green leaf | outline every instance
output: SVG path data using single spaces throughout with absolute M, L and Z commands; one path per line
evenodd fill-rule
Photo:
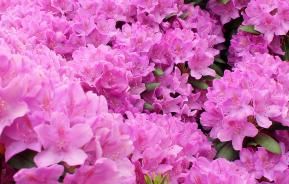
M 29 168 L 35 167 L 35 164 L 33 160 L 36 154 L 36 152 L 30 150 L 26 150 L 12 157 L 8 162 L 8 163 L 11 167 L 16 169 Z
M 214 70 L 215 70 L 215 71 L 219 76 L 223 76 L 224 74 L 224 73 L 221 67 L 216 64 L 213 64 L 209 67 Z
M 149 178 L 151 177 L 147 175 L 143 176 L 145 177 L 145 183 L 148 184 L 154 184 L 151 178 Z
M 260 133 L 254 138 L 256 139 L 254 139 L 257 144 L 263 147 L 267 150 L 273 153 L 277 154 L 281 154 L 281 148 L 278 142 L 270 136 L 264 133 Z
M 156 177 L 155 175 L 154 182 L 152 183 L 156 184 L 160 184 L 162 182 L 163 178 L 161 175 L 157 175 Z
M 149 83 L 145 84 L 147 92 L 148 91 L 152 91 L 156 89 L 156 88 L 160 86 L 160 83 L 154 82 L 153 83 Z
M 176 13 L 171 13 L 165 17 L 164 20 L 164 21 L 168 21 L 174 17 L 178 16 L 177 15 Z
M 150 176 L 146 174 L 145 176 L 145 180 L 146 184 L 169 184 L 169 181 L 167 176 L 161 174 Z
M 215 62 L 223 64 L 227 64 L 226 63 L 223 59 L 219 58 L 215 58 Z
M 154 108 L 152 104 L 151 106 L 151 104 L 146 102 L 145 104 L 144 102 L 144 109 L 146 109 L 150 111 L 152 111 Z
M 247 143 L 247 146 L 251 146 L 256 147 L 258 144 L 255 142 L 251 141 Z
M 230 161 L 231 161 L 235 160 L 238 156 L 238 155 L 237 151 L 234 150 L 231 143 L 227 143 L 222 147 L 221 147 L 216 156 L 218 158 L 224 158 Z
M 182 13 L 179 17 L 184 20 L 188 18 L 189 14 L 188 12 L 183 12 L 185 13 Z
M 253 25 L 248 25 L 244 26 L 240 26 L 240 28 L 239 29 L 243 31 L 248 33 L 257 34 L 257 35 L 261 33 L 257 31 L 256 31 Z
M 223 4 L 227 4 L 230 0 L 218 0 L 219 2 Z
M 283 50 L 285 53 L 285 55 L 283 57 L 284 60 L 289 61 L 289 36 L 284 36 L 282 40 L 282 46 Z
M 220 150 L 226 143 L 225 142 L 215 141 L 214 144 L 215 149 L 218 151 L 220 151 Z
M 184 3 L 187 4 L 192 3 L 193 5 L 201 3 L 203 0 L 184 0 Z
M 204 90 L 208 88 L 208 84 L 206 82 L 197 80 L 193 80 L 195 81 L 191 81 L 191 84 L 195 87 L 199 89 L 203 89 Z
M 160 68 L 156 68 L 154 71 L 154 75 L 158 77 L 162 76 L 164 73 L 164 71 Z

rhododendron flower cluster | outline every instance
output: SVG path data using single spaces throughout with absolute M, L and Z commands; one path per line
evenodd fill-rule
M 250 184 L 288 184 L 289 162 L 289 63 L 289 1 L 285 0 L 0 0 L 0 183 L 33 184 L 189 184 Z

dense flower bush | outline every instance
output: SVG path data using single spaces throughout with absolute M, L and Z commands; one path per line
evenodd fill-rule
M 289 1 L 285 0 L 0 0 L 0 183 L 33 184 L 180 184 L 259 184 L 287 184 L 289 171 L 289 61 Z

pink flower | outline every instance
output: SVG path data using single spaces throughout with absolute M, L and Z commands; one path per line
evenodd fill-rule
M 13 124 L 9 127 L 5 128 L 4 133 L 5 137 L 4 141 L 5 145 L 5 160 L 7 161 L 13 156 L 27 149 L 33 150 L 39 152 L 41 151 L 41 145 L 38 140 L 32 124 L 27 116 L 24 117 L 20 118 L 19 118 L 15 120 Z
M 94 165 L 91 166 L 85 165 L 81 167 L 77 170 L 75 174 L 66 176 L 64 182 L 64 184 L 73 184 L 77 183 L 88 184 L 94 183 L 97 184 L 110 184 L 114 183 L 127 184 L 131 184 L 135 183 L 135 176 L 132 175 L 132 179 L 128 179 L 121 173 L 125 171 L 129 173 L 130 175 L 132 170 L 133 172 L 133 168 L 129 168 L 119 167 L 119 165 L 115 162 L 111 160 L 105 158 L 101 158 L 96 161 Z
M 272 124 L 274 120 L 280 122 L 286 126 L 288 122 L 287 113 L 288 115 L 288 104 L 286 88 L 286 84 L 278 81 L 278 77 L 280 74 L 279 70 L 284 70 L 287 66 L 279 59 L 268 54 L 260 54 L 256 53 L 255 55 L 247 55 L 244 57 L 244 61 L 236 64 L 236 66 L 232 72 L 226 71 L 223 78 L 214 81 L 212 88 L 209 88 L 207 95 L 208 100 L 205 103 L 204 107 L 207 112 L 203 113 L 201 116 L 201 123 L 205 126 L 212 128 L 210 134 L 214 138 L 218 138 L 222 141 L 228 141 L 232 140 L 234 148 L 241 151 L 243 139 L 246 137 L 254 137 L 258 132 L 256 125 L 263 128 L 269 128 Z
M 218 51 L 210 47 L 210 46 L 207 40 L 198 38 L 199 39 L 195 39 L 193 45 L 194 43 L 195 48 L 194 49 L 193 56 L 188 60 L 188 64 L 191 70 L 190 72 L 191 76 L 197 79 L 199 79 L 203 76 L 215 76 L 215 71 L 209 67 L 214 61 L 214 56 L 218 54 Z
M 143 54 L 148 53 L 152 46 L 160 41 L 162 34 L 157 30 L 137 23 L 130 26 L 130 25 L 126 24 L 122 26 L 122 31 L 118 34 L 117 35 L 114 46 L 116 48 L 124 49 L 128 49 L 132 52 L 137 52 L 141 54 Z
M 187 170 L 192 156 L 205 156 L 211 159 L 214 155 L 214 151 L 207 139 L 197 128 L 195 123 L 190 122 L 184 123 L 177 118 L 166 115 L 148 114 L 149 115 L 141 114 L 127 114 L 128 119 L 125 123 L 124 130 L 130 137 L 133 142 L 135 149 L 132 155 L 132 161 L 141 163 L 143 173 L 151 174 L 154 173 L 167 173 L 172 177 L 177 177 Z
M 75 0 L 71 1 L 67 0 L 51 0 L 51 6 L 59 11 L 63 14 L 73 10 L 74 6 L 75 6 L 76 2 L 72 2 Z
M 59 177 L 61 176 L 64 170 L 64 169 L 62 166 L 58 165 L 54 165 L 47 167 L 43 167 L 26 169 L 22 169 L 15 174 L 14 177 L 16 184 L 40 184 L 40 183 L 58 184 Z
M 260 35 L 255 35 L 248 33 L 244 33 L 243 31 L 239 31 L 235 36 L 234 34 L 231 40 L 231 44 L 229 50 L 229 63 L 232 65 L 238 62 L 239 62 L 243 61 L 243 57 L 249 55 L 254 55 L 255 53 L 259 53 L 263 54 L 264 53 L 268 53 L 268 42 Z
M 93 143 L 94 146 L 93 146 L 96 159 L 103 157 L 109 158 L 114 160 L 119 159 L 126 157 L 132 153 L 133 149 L 133 145 L 132 141 L 129 136 L 121 131 L 123 125 L 123 121 L 122 117 L 118 114 L 110 114 L 106 113 L 108 114 L 102 114 L 97 116 L 94 121 L 91 127 L 95 133 L 95 139 Z
M 243 118 L 239 119 L 238 116 L 238 115 L 230 117 L 225 117 L 223 121 L 224 121 L 221 129 L 218 131 L 217 136 L 221 141 L 228 141 L 232 140 L 232 143 L 235 150 L 241 150 L 242 148 L 242 144 L 245 137 L 253 137 L 257 135 L 258 131 L 256 127 L 252 124 L 247 121 L 247 118 Z M 246 113 L 241 111 L 240 111 L 239 113 Z
M 280 172 L 276 172 L 274 181 L 276 182 L 274 183 L 283 184 L 287 184 L 289 181 L 288 175 L 289 173 L 289 169 L 285 169 L 287 170 Z
M 219 183 L 226 184 L 234 183 L 241 184 L 256 184 L 256 182 L 253 174 L 248 172 L 246 169 L 224 159 L 218 159 L 210 162 L 210 161 L 203 157 L 199 157 L 201 158 L 194 159 L 192 163 L 192 166 L 188 174 L 185 178 L 185 184 L 193 184 L 191 183 L 202 184 Z
M 54 96 L 53 101 L 54 109 L 65 113 L 69 118 L 71 122 L 71 125 L 81 122 L 87 122 L 87 120 L 92 119 L 98 114 L 104 113 L 108 112 L 108 107 L 106 99 L 102 96 L 98 96 L 94 93 L 90 91 L 89 92 L 85 92 L 80 84 L 75 82 L 71 83 L 70 82 L 66 84 L 62 84 L 62 86 L 54 89 Z
M 208 4 L 208 8 L 215 14 L 219 16 L 221 16 L 220 17 L 222 24 L 228 23 L 231 19 L 234 19 L 239 17 L 239 8 L 236 7 L 236 5 L 233 0 L 230 0 L 228 3 L 224 4 L 223 4 L 217 0 L 210 0 Z
M 21 80 L 21 79 L 17 77 L 12 80 L 8 85 L 4 87 L 0 86 L 0 134 L 2 134 L 3 129 L 7 126 L 11 125 L 16 118 L 24 116 L 29 110 L 27 105 L 23 99 L 23 90 L 25 90 L 24 85 L 25 84 L 20 84 Z
M 263 177 L 267 178 L 269 181 L 273 181 L 276 173 L 285 171 L 288 167 L 289 162 L 288 161 L 288 153 L 284 153 L 284 148 L 282 148 L 282 155 L 278 155 L 276 154 L 270 153 L 263 148 L 257 148 L 259 149 L 255 152 L 252 150 L 245 149 L 240 151 L 240 161 L 238 161 L 238 163 L 245 167 L 249 172 L 253 172 L 254 173 L 256 178 L 259 179 Z
M 289 1 L 279 0 L 251 0 L 248 4 L 248 6 L 245 11 L 244 18 L 244 23 L 247 25 L 254 25 L 256 30 L 259 31 L 264 34 L 265 39 L 270 42 L 272 41 L 274 35 L 286 35 L 286 34 L 288 30 L 289 23 L 287 18 L 285 18 L 284 13 L 288 8 L 289 3 L 287 2 Z
M 77 124 L 71 127 L 70 128 L 70 123 L 66 116 L 61 113 L 54 113 L 51 120 L 50 124 L 41 124 L 34 128 L 38 136 L 39 140 L 42 144 L 44 148 L 44 150 L 37 154 L 35 158 L 35 161 L 38 166 L 46 166 L 54 164 L 63 161 L 70 165 L 78 165 L 83 164 L 87 156 L 85 152 L 81 149 L 85 144 L 89 142 L 93 135 L 90 127 L 86 124 Z

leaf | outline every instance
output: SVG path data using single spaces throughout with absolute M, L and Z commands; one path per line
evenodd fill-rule
M 193 5 L 201 3 L 203 0 L 184 0 L 184 3 L 187 4 L 192 3 Z
M 147 175 L 143 176 L 145 177 L 145 183 L 148 184 L 153 184 L 153 182 L 151 178 L 149 178 L 151 177 Z
M 219 2 L 223 4 L 227 4 L 230 0 L 218 0 Z
M 235 160 L 238 156 L 238 155 L 237 151 L 234 150 L 231 143 L 227 142 L 218 152 L 216 156 L 218 158 L 224 158 L 230 161 L 231 161 Z
M 224 74 L 224 73 L 221 67 L 216 64 L 213 64 L 209 67 L 212 69 L 220 76 L 223 76 Z
M 162 176 L 161 181 L 160 179 L 159 184 L 169 184 L 169 181 L 167 176 Z
M 255 142 L 251 141 L 247 143 L 247 146 L 251 146 L 256 147 L 258 144 Z
M 145 180 L 146 184 L 169 184 L 168 177 L 164 175 L 160 174 L 156 175 L 153 174 L 153 176 L 150 176 L 146 174 L 145 176 Z
M 164 178 L 160 175 L 158 175 L 154 177 L 154 179 L 153 183 L 156 184 L 161 184 L 161 183 L 163 179 Z
M 278 142 L 270 136 L 264 133 L 260 133 L 254 138 L 256 139 L 254 139 L 257 144 L 263 147 L 267 150 L 273 153 L 277 154 L 281 154 L 281 148 Z
M 188 12 L 185 12 L 183 13 L 178 17 L 184 20 L 188 18 L 189 14 Z
M 214 146 L 217 151 L 221 151 L 220 150 L 226 143 L 218 141 L 216 141 L 215 143 L 214 141 Z
M 246 25 L 244 26 L 240 26 L 240 28 L 239 29 L 245 32 L 255 34 L 257 35 L 261 33 L 257 31 L 256 31 L 253 25 Z
M 152 91 L 156 89 L 156 88 L 160 86 L 160 83 L 154 82 L 153 83 L 149 83 L 145 84 L 147 92 L 148 91 Z
M 150 111 L 152 111 L 154 108 L 152 104 L 151 106 L 151 104 L 146 102 L 145 104 L 144 102 L 144 109 L 146 109 Z
M 158 77 L 162 76 L 164 73 L 164 71 L 160 68 L 156 68 L 154 71 L 154 75 Z
M 191 84 L 195 87 L 199 89 L 203 89 L 204 90 L 208 88 L 208 84 L 206 82 L 202 81 L 194 80 L 195 81 L 191 81 Z
M 35 167 L 35 164 L 33 160 L 36 154 L 37 153 L 31 150 L 26 150 L 12 157 L 8 162 L 8 163 L 11 167 L 16 169 L 29 168 Z
M 215 62 L 223 64 L 227 64 L 226 63 L 223 59 L 219 58 L 215 58 Z
M 289 61 L 289 36 L 284 36 L 284 38 L 282 40 L 282 46 L 283 50 L 285 53 L 285 55 L 283 57 L 284 60 Z
M 164 20 L 165 22 L 168 21 L 173 18 L 177 16 L 177 14 L 175 13 L 171 13 L 165 17 Z

